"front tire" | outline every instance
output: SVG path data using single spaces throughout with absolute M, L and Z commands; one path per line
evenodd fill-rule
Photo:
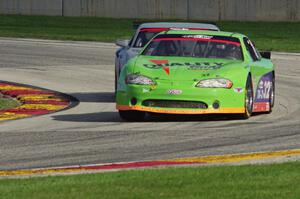
M 122 119 L 127 121 L 134 122 L 139 122 L 144 120 L 146 113 L 141 111 L 125 111 L 119 110 L 119 114 Z
M 242 116 L 243 119 L 247 119 L 251 117 L 253 110 L 253 101 L 254 103 L 253 96 L 253 86 L 251 76 L 248 76 L 247 83 L 246 82 L 245 97 L 245 112 Z

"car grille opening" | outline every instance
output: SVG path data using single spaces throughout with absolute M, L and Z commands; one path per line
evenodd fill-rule
M 197 101 L 188 101 L 170 100 L 146 100 L 142 102 L 142 105 L 148 107 L 153 107 L 170 108 L 183 108 L 200 109 L 207 109 L 208 107 L 208 105 L 206 103 Z

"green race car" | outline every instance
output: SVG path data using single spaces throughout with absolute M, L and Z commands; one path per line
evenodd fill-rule
M 145 47 L 138 56 L 130 60 L 122 70 L 120 76 L 118 83 L 116 99 L 116 107 L 119 111 L 121 118 L 131 121 L 139 121 L 143 120 L 147 112 L 153 113 L 176 114 L 239 114 L 244 118 L 249 118 L 253 112 L 263 112 L 270 113 L 274 105 L 275 91 L 275 74 L 273 65 L 270 59 L 271 54 L 269 52 L 259 53 L 253 44 L 246 36 L 236 33 L 208 31 L 176 30 L 170 30 L 156 35 Z

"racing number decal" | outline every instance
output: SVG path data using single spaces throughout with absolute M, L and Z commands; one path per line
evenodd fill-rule
M 262 77 L 258 83 L 257 89 L 256 92 L 256 96 L 253 109 L 253 112 L 262 112 L 269 111 L 270 109 L 269 102 L 270 104 L 270 95 L 272 91 L 272 89 L 273 73 L 271 72 L 269 73 L 268 73 L 263 76 Z
M 263 81 L 260 81 L 259 86 L 258 84 L 257 95 L 257 99 L 260 100 L 269 100 L 269 97 L 270 95 L 272 82 L 268 80 L 266 81 L 261 80 Z
M 269 102 L 270 93 L 272 88 L 273 73 L 271 72 L 269 73 L 268 73 L 263 76 L 262 77 L 258 83 L 257 89 L 256 92 L 256 98 L 255 102 Z

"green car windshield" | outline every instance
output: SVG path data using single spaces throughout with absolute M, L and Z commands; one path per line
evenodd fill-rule
M 154 38 L 142 53 L 142 55 L 153 56 L 166 56 L 189 57 L 222 59 L 239 60 L 243 60 L 243 55 L 240 42 L 238 38 L 222 36 L 193 35 L 173 34 L 161 34 Z

